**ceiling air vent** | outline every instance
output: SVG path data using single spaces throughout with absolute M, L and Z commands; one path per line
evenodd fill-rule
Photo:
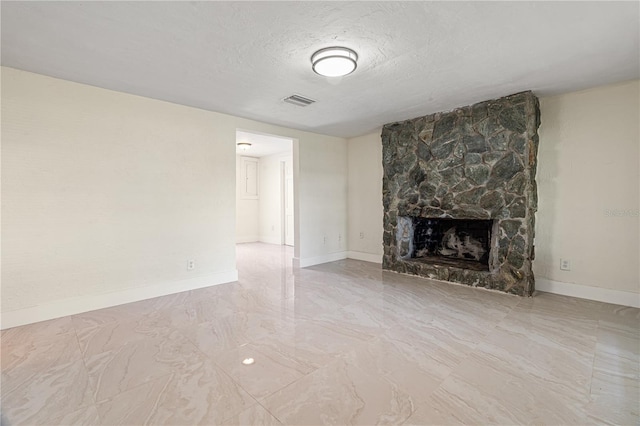
M 290 103 L 299 106 L 305 107 L 311 104 L 316 102 L 317 101 L 295 94 L 292 95 L 283 99 L 284 102 Z

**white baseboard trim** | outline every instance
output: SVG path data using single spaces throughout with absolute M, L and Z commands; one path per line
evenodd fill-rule
M 238 236 L 240 237 L 236 237 L 236 243 L 246 243 L 257 242 L 261 239 L 257 236 Z
M 267 236 L 260 236 L 258 240 L 260 242 L 271 244 L 275 244 L 280 245 L 282 244 L 281 238 L 277 237 Z
M 537 291 L 540 291 L 586 299 L 631 307 L 640 308 L 640 294 L 618 290 L 595 287 L 551 280 L 546 278 L 542 278 L 536 277 L 535 287 Z
M 293 258 L 293 267 L 303 268 L 319 264 L 327 263 L 339 260 L 347 259 L 347 251 L 331 253 L 324 255 L 307 258 Z
M 347 251 L 347 258 L 352 259 L 370 262 L 380 264 L 382 264 L 382 255 L 368 253 L 355 251 Z
M 81 296 L 54 301 L 22 309 L 0 313 L 0 330 L 81 313 L 176 293 L 236 281 L 238 280 L 238 271 L 234 269 L 229 271 L 217 273 L 176 281 L 159 283 L 155 285 L 132 288 L 113 292 Z

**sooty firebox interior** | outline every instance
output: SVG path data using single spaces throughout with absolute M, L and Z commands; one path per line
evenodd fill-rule
M 412 217 L 414 231 L 412 259 L 448 264 L 452 266 L 460 266 L 471 269 L 482 270 L 489 270 L 489 261 L 492 220 L 473 220 Z

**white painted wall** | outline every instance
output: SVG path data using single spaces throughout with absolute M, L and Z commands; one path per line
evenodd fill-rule
M 1 306 L 3 328 L 235 279 L 235 133 L 238 128 L 293 138 L 296 180 L 297 238 L 295 252 L 300 264 L 310 264 L 345 255 L 337 242 L 322 243 L 321 234 L 347 236 L 347 151 L 346 140 L 281 127 L 75 83 L 2 67 L 2 299 Z M 195 259 L 197 269 L 187 272 L 186 260 Z
M 279 244 L 283 244 L 282 235 L 282 204 L 283 200 L 281 170 L 281 162 L 286 161 L 292 162 L 292 153 L 285 153 L 261 157 L 259 165 L 260 175 L 259 228 L 259 240 L 266 243 Z
M 579 295 L 588 292 L 592 298 L 617 297 L 618 303 L 638 305 L 640 289 L 639 211 L 640 81 L 634 81 L 541 99 L 541 119 L 538 176 L 539 208 L 536 227 L 536 258 L 534 265 L 538 289 Z M 560 257 L 571 260 L 571 271 L 560 271 Z
M 380 263 L 382 259 L 383 249 L 382 243 L 383 227 L 382 180 L 383 174 L 382 161 L 381 129 L 369 134 L 348 140 L 348 225 L 349 257 L 352 258 Z
M 639 81 L 625 83 L 541 99 L 542 124 L 540 130 L 539 164 L 537 177 L 539 200 L 536 229 L 534 269 L 537 289 L 626 305 L 640 306 L 639 287 L 640 254 L 638 248 L 640 234 L 638 213 L 639 205 L 639 122 Z M 382 170 L 380 137 L 376 133 L 348 140 L 349 181 L 349 256 L 366 260 L 380 259 L 381 252 L 378 242 L 382 237 L 381 190 Z M 572 272 L 560 271 L 559 260 L 562 256 L 572 261 Z M 374 239 L 359 240 L 359 231 Z
M 259 241 L 259 199 L 246 199 L 242 198 L 241 163 L 242 156 L 236 154 L 236 242 L 240 243 L 255 242 Z

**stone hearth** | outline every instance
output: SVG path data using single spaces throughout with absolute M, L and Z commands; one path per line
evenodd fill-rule
M 382 132 L 383 156 L 384 253 L 383 269 L 476 286 L 486 287 L 520 295 L 531 295 L 534 290 L 532 263 L 534 256 L 534 217 L 537 206 L 536 184 L 535 180 L 538 138 L 537 131 L 540 121 L 538 100 L 530 91 L 402 122 L 385 125 Z M 440 242 L 431 251 L 419 245 L 426 231 L 416 236 L 416 225 L 428 223 L 428 219 L 454 219 L 483 222 L 489 227 L 487 253 L 481 253 L 482 239 L 466 231 L 457 236 L 452 235 L 460 232 L 459 227 L 439 225 L 428 232 L 445 233 L 448 229 L 456 228 L 447 235 L 447 244 Z

